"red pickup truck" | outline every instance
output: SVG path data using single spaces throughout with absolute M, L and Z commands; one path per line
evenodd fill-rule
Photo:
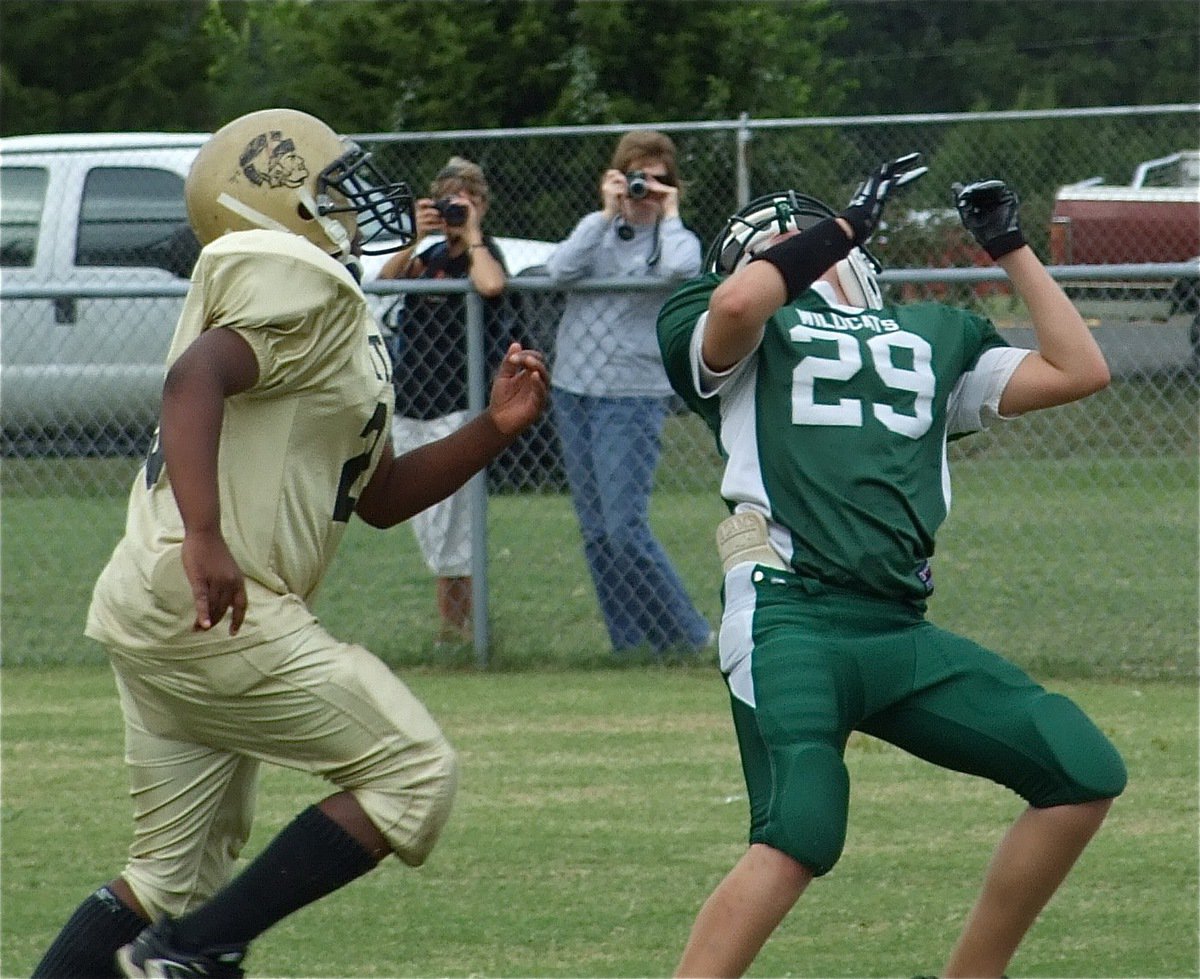
M 1053 265 L 1172 263 L 1192 261 L 1200 255 L 1200 151 L 1187 150 L 1139 164 L 1129 185 L 1106 185 L 1098 177 L 1062 187 L 1056 194 L 1050 231 L 1050 254 Z M 1155 282 L 1090 282 L 1073 286 L 1070 290 L 1081 304 L 1102 303 L 1109 314 L 1164 318 L 1175 313 L 1200 310 L 1200 289 L 1195 278 Z

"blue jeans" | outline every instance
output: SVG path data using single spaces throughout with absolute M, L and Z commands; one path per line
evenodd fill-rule
M 661 433 L 666 414 L 666 399 L 654 397 L 591 397 L 552 389 L 552 406 L 563 453 L 563 460 L 582 534 L 586 559 L 614 651 L 623 651 L 646 643 L 658 651 L 680 646 L 698 648 L 708 641 L 711 627 L 693 605 L 676 571 L 649 527 L 649 500 L 660 451 Z

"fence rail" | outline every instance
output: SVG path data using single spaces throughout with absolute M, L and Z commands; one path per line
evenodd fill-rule
M 1058 281 L 1111 283 L 1115 281 L 1134 282 L 1159 281 L 1186 282 L 1200 276 L 1200 260 L 1190 262 L 1047 266 L 1051 276 Z M 21 285 L 4 287 L 0 292 L 8 300 L 33 300 L 63 298 L 100 298 L 119 299 L 184 297 L 189 289 L 186 281 L 135 286 L 99 284 Z M 1006 274 L 997 267 L 923 268 L 886 269 L 879 275 L 882 284 L 966 283 L 1006 281 Z M 468 281 L 424 280 L 378 280 L 364 284 L 363 289 L 368 295 L 391 296 L 407 294 L 467 294 L 473 290 Z M 605 291 L 615 289 L 632 291 L 662 291 L 656 282 L 632 282 L 627 278 L 595 278 L 571 282 L 570 291 Z M 565 291 L 545 275 L 531 275 L 509 280 L 508 289 L 515 292 L 546 293 Z

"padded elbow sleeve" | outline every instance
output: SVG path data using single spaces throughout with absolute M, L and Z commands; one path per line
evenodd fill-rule
M 834 219 L 829 217 L 805 231 L 771 246 L 755 257 L 754 261 L 767 261 L 779 271 L 785 282 L 788 303 L 792 302 L 837 262 L 847 257 L 854 245 Z

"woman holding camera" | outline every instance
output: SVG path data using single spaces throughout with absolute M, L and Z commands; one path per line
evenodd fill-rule
M 430 197 L 417 200 L 414 245 L 391 256 L 380 270 L 379 279 L 469 279 L 486 304 L 485 324 L 489 367 L 500 363 L 509 338 L 501 313 L 501 295 L 507 283 L 507 271 L 499 247 L 480 228 L 489 205 L 489 190 L 482 168 L 472 162 L 454 155 L 430 183 Z M 392 429 L 394 446 L 399 454 L 444 437 L 468 420 L 466 313 L 462 296 L 424 293 L 405 295 L 385 317 L 393 331 L 392 349 L 396 403 Z M 437 576 L 436 595 L 441 624 L 438 641 L 461 641 L 470 638 L 472 607 L 470 506 L 466 487 L 409 520 L 427 566 Z
M 679 180 L 674 143 L 664 133 L 642 129 L 623 135 L 600 182 L 601 209 L 585 216 L 547 260 L 547 274 L 563 285 L 584 278 L 648 278 L 662 281 L 662 291 L 568 292 L 558 330 L 551 393 L 554 419 L 562 445 L 564 463 L 582 533 L 585 555 L 614 652 L 647 647 L 659 654 L 668 650 L 696 651 L 710 643 L 711 627 L 692 603 L 676 571 L 648 525 L 649 501 L 671 392 L 658 349 L 655 326 L 658 310 L 677 283 L 701 270 L 701 247 L 698 238 L 684 226 L 679 215 Z

